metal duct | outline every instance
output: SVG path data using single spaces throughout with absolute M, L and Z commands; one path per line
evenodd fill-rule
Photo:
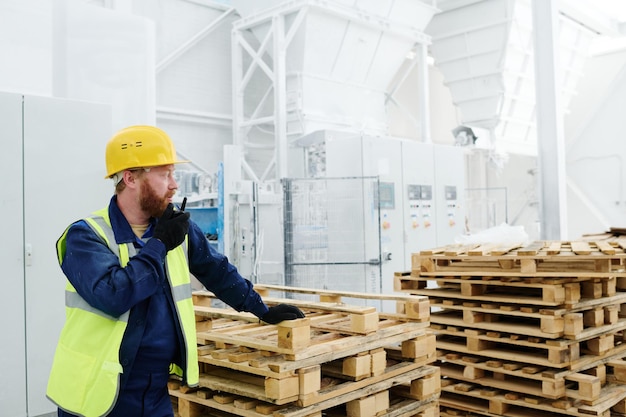
M 525 154 L 536 155 L 535 99 L 532 8 L 529 0 L 476 0 L 461 2 L 462 6 L 445 9 L 445 1 L 439 5 L 444 9 L 433 18 L 426 30 L 432 37 L 431 51 L 436 66 L 442 73 L 461 116 L 461 124 L 487 129 L 504 150 Z M 595 33 L 561 14 L 560 19 L 560 58 L 563 108 L 565 112 L 581 76 L 589 45 Z

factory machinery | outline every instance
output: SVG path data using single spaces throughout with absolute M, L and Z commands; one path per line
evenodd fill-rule
M 224 251 L 243 273 L 258 283 L 391 293 L 394 272 L 410 269 L 412 252 L 454 242 L 455 237 L 464 233 L 465 148 L 431 144 L 429 127 L 427 48 L 431 39 L 422 31 L 437 10 L 433 1 L 407 1 L 359 2 L 359 10 L 343 2 L 300 1 L 293 2 L 267 1 L 258 2 L 232 1 L 241 17 L 233 26 L 234 145 L 225 146 L 223 176 L 223 229 L 220 234 Z M 413 57 L 406 71 L 418 70 L 420 113 L 413 121 L 419 139 L 389 136 L 388 107 L 398 104 L 391 93 L 409 74 L 399 75 L 409 56 Z
M 408 140 L 332 131 L 321 131 L 303 138 L 291 150 L 291 158 L 300 158 L 301 174 L 281 179 L 276 189 L 264 190 L 252 181 L 239 181 L 240 193 L 227 194 L 238 220 L 234 222 L 237 239 L 231 241 L 229 257 L 233 258 L 241 271 L 261 283 L 375 293 L 392 293 L 394 272 L 411 270 L 411 254 L 421 250 L 454 243 L 456 238 L 465 233 L 465 148 L 428 144 Z M 225 160 L 225 172 L 230 164 Z

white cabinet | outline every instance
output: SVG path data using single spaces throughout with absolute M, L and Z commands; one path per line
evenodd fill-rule
M 0 163 L 6 176 L 3 181 L 3 191 L 0 195 L 0 216 L 2 224 L 0 236 L 0 264 L 3 270 L 2 277 L 2 291 L 0 291 L 0 327 L 3 332 L 0 360 L 0 367 L 10 378 L 0 378 L 0 416 L 22 416 L 26 414 L 25 334 L 24 308 L 23 209 L 22 168 L 21 147 L 22 123 L 21 96 L 0 94 L 0 141 L 2 148 L 0 152 Z
M 70 223 L 107 204 L 113 190 L 110 181 L 105 180 L 104 155 L 106 143 L 111 134 L 111 111 L 108 105 L 0 92 L 0 164 L 3 168 L 3 190 L 0 194 L 0 264 L 3 270 L 0 297 L 0 328 L 4 331 L 0 351 L 0 366 L 7 378 L 0 379 L 0 417 L 39 416 L 57 410 L 45 396 L 47 380 L 58 336 L 64 320 L 64 297 L 65 279 L 58 265 L 55 248 L 56 240 Z

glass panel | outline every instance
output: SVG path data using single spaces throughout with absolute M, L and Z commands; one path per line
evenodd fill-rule
M 363 292 L 379 292 L 381 275 L 380 262 L 380 250 L 379 203 L 377 199 L 379 183 L 376 177 L 356 178 L 292 179 L 283 181 L 285 200 L 285 253 L 286 285 L 301 287 Z

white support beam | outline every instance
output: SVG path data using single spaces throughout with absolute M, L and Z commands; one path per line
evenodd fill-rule
M 561 101 L 561 90 L 558 41 L 559 37 L 558 6 L 556 0 L 532 0 L 535 65 L 536 111 L 537 129 L 539 178 L 540 232 L 541 240 L 562 240 L 567 238 L 566 175 L 565 166 L 565 151 L 563 127 L 563 113 Z
M 232 72 L 232 86 L 233 126 L 233 144 L 239 146 L 244 142 L 245 136 L 244 129 L 241 125 L 244 120 L 244 93 L 245 89 L 242 84 L 242 80 L 244 72 L 243 58 L 242 35 L 241 31 L 232 31 L 231 44 L 232 52 L 231 56 Z
M 287 99 L 286 94 L 286 54 L 287 54 L 285 42 L 285 15 L 279 15 L 274 17 L 274 69 L 275 76 L 274 81 L 274 101 L 275 131 L 276 179 L 287 178 L 287 128 L 286 115 L 287 111 L 286 104 Z
M 235 8 L 230 8 L 223 12 L 220 16 L 199 32 L 194 35 L 172 52 L 156 65 L 156 70 L 157 74 L 161 72 L 184 53 L 196 45 L 203 39 L 205 38 L 223 23 L 226 19 L 229 16 L 235 12 Z
M 170 107 L 159 106 L 156 109 L 158 119 L 173 120 L 188 123 L 195 123 L 213 126 L 228 127 L 232 127 L 232 115 L 212 112 L 203 112 L 185 109 L 174 108 Z
M 421 129 L 421 140 L 425 143 L 432 143 L 430 127 L 430 110 L 429 79 L 428 56 L 428 51 L 427 44 L 422 43 L 417 45 L 417 51 L 419 63 L 419 69 L 418 73 L 419 83 L 419 89 L 418 93 L 420 109 Z

